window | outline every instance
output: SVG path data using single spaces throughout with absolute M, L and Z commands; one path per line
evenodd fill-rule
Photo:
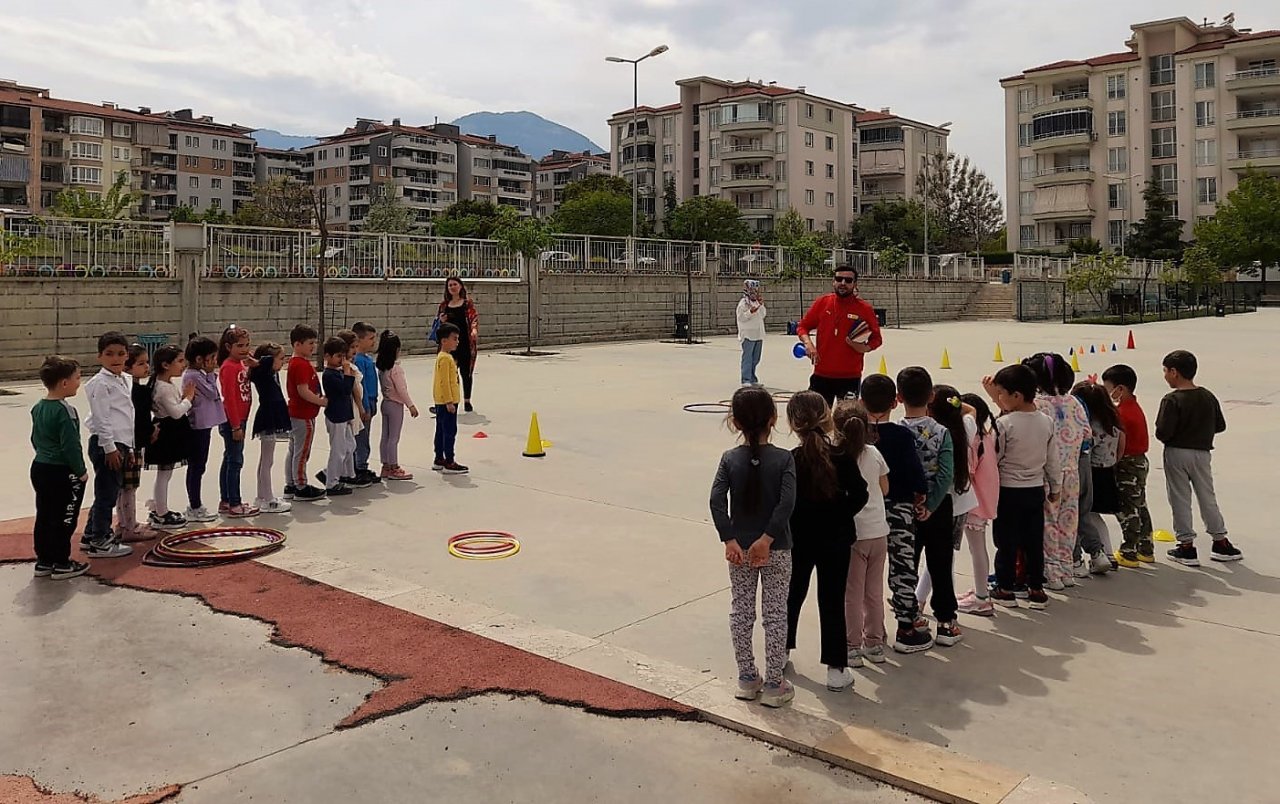
M 483 158 L 475 158 L 473 161 L 473 167 L 483 169 L 487 169 L 491 167 L 491 163 L 489 159 Z M 634 161 L 629 158 L 625 158 L 624 161 Z
M 1194 65 L 1194 77 L 1196 89 L 1216 87 L 1216 66 L 1214 62 L 1201 62 Z
M 1217 181 L 1216 177 L 1203 177 L 1197 179 L 1197 197 L 1198 203 L 1203 204 L 1216 203 L 1218 199 L 1217 188 Z
M 813 205 L 815 202 L 815 191 L 811 189 L 805 191 L 804 201 L 806 205 Z
M 719 138 L 709 140 L 709 157 L 713 159 L 717 157 L 719 149 Z
M 193 145 L 192 147 L 196 148 L 200 148 L 200 140 L 199 136 L 196 136 L 192 138 L 193 140 Z
M 805 160 L 805 174 L 809 176 L 814 176 L 814 162 L 810 160 Z
M 210 200 L 210 207 L 213 209 L 219 209 L 223 206 L 220 198 L 215 197 Z
M 835 179 L 834 164 L 826 164 L 825 169 L 826 173 L 825 174 L 828 179 Z
M 334 153 L 335 158 L 343 158 L 345 155 L 345 147 L 340 146 L 335 148 Z M 225 150 L 225 141 L 223 141 L 222 146 L 222 150 Z
M 1019 161 L 1020 169 L 1020 178 L 1025 179 L 1034 178 L 1038 173 L 1036 156 L 1028 156 L 1026 157 L 1021 157 Z
M 388 146 L 378 146 L 378 157 L 384 157 L 388 156 Z
M 811 218 L 807 218 L 806 223 L 808 231 L 814 231 L 815 227 L 815 221 Z
M 1034 211 L 1035 197 L 1035 191 L 1023 191 L 1019 193 L 1019 210 L 1020 214 L 1029 215 Z
M 222 179 L 218 178 L 212 178 L 211 181 L 211 189 L 222 189 Z
M 1032 120 L 1032 139 L 1036 141 L 1049 138 L 1088 134 L 1093 133 L 1093 109 L 1071 109 L 1073 110 L 1056 111 L 1038 114 Z
M 668 144 L 663 146 L 663 164 L 671 164 L 674 160 L 674 145 Z
M 1176 157 L 1176 130 L 1173 126 L 1168 128 L 1151 129 L 1151 158 L 1156 159 Z
M 1032 124 L 1028 123 L 1019 123 L 1019 146 L 1028 146 L 1032 143 L 1033 129 Z
M 1127 130 L 1127 116 L 1125 111 L 1112 111 L 1108 113 L 1108 136 L 1122 136 L 1126 134 Z
M 1217 143 L 1216 139 L 1204 139 L 1195 141 L 1195 164 L 1198 166 L 1208 166 L 1216 164 L 1217 156 Z
M 825 149 L 828 151 L 834 151 L 834 138 L 828 135 L 825 139 Z
M 386 166 L 379 166 L 378 171 L 378 177 L 387 177 L 387 170 Z
M 76 141 L 71 143 L 71 148 L 70 157 L 77 159 L 86 159 L 90 160 L 101 161 L 102 157 L 102 147 L 101 143 L 82 142 Z
M 779 133 L 775 135 L 775 149 L 778 154 L 786 153 L 787 147 L 787 135 L 784 133 Z
M 1108 152 L 1107 173 L 1125 173 L 1128 169 L 1127 149 L 1124 147 L 1109 148 Z
M 1036 95 L 1034 87 L 1025 87 L 1018 90 L 1017 99 L 1017 107 L 1019 112 L 1027 111 L 1033 108 L 1036 104 Z
M 1176 114 L 1175 90 L 1164 90 L 1151 93 L 1151 122 L 1165 122 L 1174 121 Z
M 199 188 L 199 177 L 193 176 L 189 178 L 189 188 Z
M 720 181 L 719 177 L 720 175 L 718 166 L 711 166 L 709 170 L 709 184 L 711 187 L 715 187 L 719 185 Z
M 1019 230 L 1019 235 L 1020 247 L 1024 248 L 1033 247 L 1036 245 L 1035 225 L 1020 225 Z
M 784 181 L 787 177 L 787 163 L 783 160 L 779 160 L 775 162 L 775 179 L 779 181 Z
M 72 184 L 80 184 L 101 185 L 102 181 L 102 170 L 99 168 L 95 168 L 80 166 L 71 166 L 70 171 L 70 179 Z
M 1119 248 L 1123 243 L 1125 236 L 1125 221 L 1121 220 L 1112 220 L 1108 222 L 1108 237 L 1109 245 L 1115 248 Z
M 194 156 L 183 156 L 183 167 L 197 168 L 199 164 L 199 158 Z
M 1151 180 L 1161 186 L 1164 192 L 1171 197 L 1176 196 L 1178 188 L 1177 169 L 1177 164 L 1152 165 L 1152 171 Z
M 1108 185 L 1108 205 L 1109 209 L 1125 209 L 1127 206 L 1127 185 L 1118 183 L 1113 183 Z
M 1113 100 L 1118 99 L 1122 99 L 1126 97 L 1126 78 L 1125 74 L 1107 75 L 1107 98 Z
M 1199 101 L 1195 103 L 1196 127 L 1206 127 L 1215 125 L 1216 121 L 1216 109 L 1214 101 Z
M 127 138 L 131 137 L 132 131 L 132 124 L 115 122 L 112 127 L 113 137 L 120 138 Z
M 226 170 L 226 160 L 222 159 L 211 159 L 212 165 L 213 170 Z
M 826 109 L 826 119 L 828 123 L 834 122 L 834 110 L 830 109 Z
M 778 102 L 775 107 L 775 121 L 779 124 L 786 124 L 786 118 L 787 102 Z
M 859 129 L 859 137 L 862 144 L 867 145 L 890 143 L 904 143 L 904 135 L 902 127 L 885 127 L 881 128 Z
M 815 144 L 815 137 L 813 132 L 805 132 L 804 141 L 805 139 L 805 147 L 812 148 Z
M 805 118 L 812 119 L 814 115 L 814 105 L 811 103 L 805 103 Z
M 199 205 L 199 196 L 189 196 L 188 201 L 188 205 L 196 209 Z
M 662 136 L 665 138 L 672 138 L 674 130 L 674 116 L 667 116 L 662 119 Z
M 1170 202 L 1170 216 L 1173 218 L 1179 218 L 1179 214 L 1180 207 L 1178 199 L 1172 199 Z
M 827 192 L 825 195 L 825 202 L 827 207 L 835 207 L 835 193 L 831 192 Z
M 1171 84 L 1175 81 L 1174 57 L 1171 53 L 1149 57 L 1150 77 L 1150 85 L 1155 86 Z
M 124 146 L 112 146 L 112 158 L 116 161 L 131 161 L 131 148 Z
M 789 207 L 787 191 L 785 189 L 775 190 L 776 209 L 780 210 L 784 210 Z
M 70 134 L 82 134 L 101 137 L 104 131 L 104 124 L 103 120 L 96 118 L 73 116 L 70 121 Z

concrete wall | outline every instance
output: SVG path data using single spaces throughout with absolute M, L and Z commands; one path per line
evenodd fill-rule
M 181 343 L 198 315 L 199 330 L 214 337 L 231 322 L 250 329 L 256 342 L 271 340 L 287 345 L 289 330 L 299 321 L 315 325 L 319 316 L 315 280 L 189 279 L 188 298 L 198 299 L 198 311 L 182 310 L 183 280 L 0 278 L 0 378 L 31 378 L 45 355 L 58 352 L 94 365 L 97 335 L 112 328 L 129 334 L 168 334 Z M 548 345 L 596 341 L 671 337 L 674 329 L 673 313 L 684 309 L 686 279 L 678 276 L 559 275 L 540 276 L 537 285 L 535 344 Z M 427 351 L 426 333 L 443 293 L 443 282 L 431 280 L 327 280 L 325 328 L 329 333 L 361 319 L 399 332 L 412 353 Z M 527 286 L 523 283 L 474 283 L 469 287 L 480 312 L 482 349 L 522 347 L 526 341 Z M 903 323 L 956 319 L 982 284 L 977 282 L 906 280 L 899 285 Z M 741 293 L 741 279 L 694 277 L 695 323 L 698 334 L 728 334 L 735 331 L 734 310 Z M 802 306 L 798 281 L 766 283 L 770 329 L 780 331 L 816 296 L 831 290 L 826 278 L 805 281 Z M 865 280 L 861 291 L 875 306 L 887 308 L 890 326 L 896 321 L 893 281 Z

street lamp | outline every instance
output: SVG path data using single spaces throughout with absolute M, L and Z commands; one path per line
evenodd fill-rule
M 632 132 L 633 160 L 638 162 L 638 64 L 646 59 L 660 55 L 668 51 L 668 45 L 659 45 L 646 54 L 636 59 L 630 59 L 613 56 L 606 57 L 606 62 L 617 63 L 626 63 L 633 65 L 633 100 L 631 128 Z M 632 237 L 636 238 L 638 221 L 638 167 L 633 169 L 632 182 Z
M 925 277 L 929 275 L 930 270 L 929 253 L 929 196 L 930 192 L 929 175 L 931 157 L 930 149 L 929 130 L 925 128 L 923 132 L 925 151 L 925 191 L 923 195 L 923 200 L 925 216 L 924 223 L 924 245 Z M 948 121 L 937 126 L 938 129 L 948 129 L 954 122 Z

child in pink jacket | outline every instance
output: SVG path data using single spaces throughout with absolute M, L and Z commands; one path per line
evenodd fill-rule
M 970 440 L 969 462 L 972 486 L 977 496 L 977 507 L 968 513 L 964 527 L 964 534 L 970 550 L 973 568 L 974 588 L 958 600 L 958 611 L 980 616 L 994 616 L 994 607 L 988 595 L 988 577 L 991 569 L 987 546 L 987 525 L 995 518 L 1000 488 L 996 439 L 998 425 L 986 402 L 977 394 L 964 394 L 961 398 L 967 413 L 972 409 L 972 419 L 977 427 L 976 437 Z

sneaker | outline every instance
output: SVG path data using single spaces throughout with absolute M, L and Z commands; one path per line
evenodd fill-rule
M 218 508 L 218 514 L 221 516 L 228 516 L 232 506 L 228 502 L 224 501 L 220 501 Z
M 764 686 L 763 680 L 758 674 L 750 677 L 740 677 L 738 683 L 738 687 L 734 697 L 739 700 L 752 701 L 758 698 Z
M 464 404 L 464 412 L 469 413 L 474 412 L 474 407 L 470 401 L 466 401 Z
M 760 703 L 765 706 L 773 708 L 779 708 L 794 699 L 794 687 L 784 679 L 775 682 L 771 682 L 764 685 L 760 698 Z
M 105 541 L 101 542 L 92 542 L 86 553 L 89 558 L 115 558 L 124 557 L 132 554 L 133 550 L 130 546 L 120 543 L 112 541 Z
M 854 676 L 848 668 L 839 668 L 829 667 L 827 673 L 827 679 L 826 686 L 829 691 L 838 692 L 843 691 L 852 687 L 854 683 Z
M 1027 605 L 1030 609 L 1037 610 L 1042 610 L 1046 609 L 1049 601 L 1047 594 L 1041 589 L 1031 589 L 1028 593 Z
M 1069 575 L 1063 579 L 1062 583 L 1065 588 L 1074 588 L 1077 584 L 1075 578 L 1071 575 Z
M 1021 585 L 1014 586 L 1013 593 L 1019 600 L 1024 600 L 1028 599 L 1028 589 L 1025 585 Z
M 445 468 L 446 462 L 438 458 L 433 461 L 432 467 L 432 471 L 441 471 Z
M 367 468 L 357 471 L 357 478 L 361 479 L 369 486 L 381 483 L 381 477 L 376 473 Z
M 1019 608 L 1019 600 L 1015 592 L 998 588 L 991 590 L 990 595 L 992 602 L 1007 608 Z
M 948 623 L 939 623 L 936 630 L 935 643 L 941 646 L 949 647 L 957 644 L 962 640 L 963 636 L 962 632 L 957 622 L 953 621 Z
M 874 664 L 884 664 L 887 660 L 887 656 L 883 644 L 877 644 L 872 646 L 863 648 L 862 653 L 864 658 Z
M 326 495 L 330 497 L 345 496 L 352 494 L 354 489 L 340 482 L 338 485 L 325 489 Z
M 1104 553 L 1100 552 L 1092 556 L 1088 566 L 1089 573 L 1099 575 L 1112 571 L 1112 559 Z
M 229 507 L 227 511 L 226 516 L 234 518 L 243 518 L 256 516 L 261 513 L 261 509 L 257 507 L 241 503 L 241 504 Z
M 1080 579 L 1088 578 L 1090 574 L 1090 566 L 1082 559 L 1074 561 L 1072 572 L 1073 577 Z
M 975 592 L 971 590 L 962 597 L 957 602 L 959 612 L 977 616 L 992 617 L 995 613 L 994 605 L 989 598 L 978 598 Z
M 1131 569 L 1140 567 L 1137 553 L 1133 551 L 1118 550 L 1114 555 L 1115 560 L 1119 567 L 1127 568 Z
M 1063 581 L 1054 579 L 1047 581 L 1044 588 L 1053 591 L 1063 591 L 1066 587 Z
M 860 668 L 864 666 L 864 657 L 860 647 L 850 647 L 847 651 L 847 658 L 848 666 L 852 668 Z
M 327 474 L 325 470 L 321 470 L 316 473 L 315 477 L 323 486 L 327 487 Z
M 443 474 L 452 475 L 465 474 L 469 472 L 469 468 L 454 461 L 445 464 L 441 470 Z
M 383 477 L 389 480 L 405 481 L 414 480 L 414 475 L 406 471 L 400 467 L 394 467 L 390 468 L 384 468 L 383 473 Z
M 1200 566 L 1197 550 L 1193 544 L 1189 543 L 1180 543 L 1174 548 L 1167 551 L 1167 554 L 1171 560 L 1182 565 L 1196 567 Z
M 1119 563 L 1112 554 L 1107 557 L 1113 571 L 1119 570 Z M 1155 557 L 1152 557 L 1153 562 Z
M 158 530 L 179 530 L 185 527 L 188 523 L 186 518 L 175 511 L 170 511 L 162 515 L 157 515 L 154 511 L 149 516 L 149 522 L 150 526 Z
M 49 577 L 52 573 L 55 565 L 49 564 L 44 564 L 37 562 L 34 567 L 33 574 L 34 577 L 39 578 Z
M 915 630 L 926 632 L 929 630 L 928 619 L 923 615 L 918 615 L 914 621 L 913 626 Z
M 360 475 L 340 478 L 340 483 L 352 488 L 366 488 L 372 485 L 372 482 Z
M 215 521 L 218 517 L 202 506 L 197 508 L 187 508 L 183 515 L 188 522 L 197 522 L 201 523 Z
M 1153 541 L 1140 541 L 1137 546 L 1137 550 L 1138 560 L 1144 563 L 1155 563 L 1155 547 Z
M 54 580 L 64 580 L 80 576 L 86 573 L 89 568 L 89 564 L 72 560 L 52 566 L 48 577 Z
M 296 489 L 294 495 L 293 500 L 301 502 L 316 502 L 326 498 L 326 490 L 312 486 L 308 485 Z
M 1235 547 L 1227 538 L 1213 540 L 1210 559 L 1214 561 L 1224 562 L 1239 561 L 1243 559 L 1242 551 Z
M 286 485 L 283 491 L 283 500 L 293 500 L 298 489 L 296 486 L 290 485 Z
M 265 501 L 261 500 L 255 502 L 261 513 L 268 514 L 282 514 L 291 511 L 292 505 L 288 502 L 281 499 L 274 499 Z
M 899 626 L 893 646 L 894 650 L 900 653 L 909 654 L 929 650 L 933 645 L 933 639 L 928 630 L 921 631 L 914 628 L 903 629 Z

